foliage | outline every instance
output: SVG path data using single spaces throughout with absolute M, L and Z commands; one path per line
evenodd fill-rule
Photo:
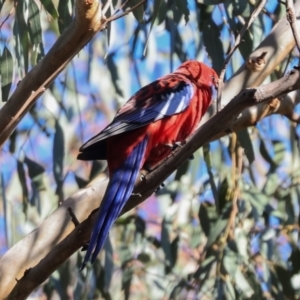
M 63 300 L 72 295 L 77 299 L 122 299 L 281 299 L 297 299 L 300 288 L 299 279 L 300 273 L 298 235 L 299 195 L 299 135 L 297 127 L 286 119 L 275 115 L 262 120 L 254 127 L 227 136 L 209 144 L 195 153 L 194 159 L 187 162 L 146 202 L 118 219 L 102 252 L 94 265 L 79 273 L 82 252 L 76 253 L 45 282 L 33 295 L 37 300 L 43 292 L 49 299 L 57 293 Z M 75 161 L 79 146 L 108 123 L 117 109 L 133 92 L 154 79 L 175 69 L 183 60 L 196 59 L 211 65 L 220 73 L 226 55 L 236 35 L 253 10 L 253 1 L 220 1 L 154 0 L 147 2 L 127 16 L 110 24 L 105 33 L 100 33 L 72 61 L 22 120 L 1 151 L 0 159 L 3 237 L 2 253 L 34 228 L 68 196 L 83 187 L 105 168 L 103 163 L 87 163 Z M 72 21 L 74 1 L 28 1 L 1 2 L 1 37 L 2 41 L 0 65 L 2 102 L 8 101 L 9 95 L 32 67 L 36 65 L 51 48 L 52 44 Z M 243 42 L 233 56 L 226 73 L 226 80 L 232 76 L 278 21 L 284 9 L 283 3 L 268 3 L 243 37 Z M 293 59 L 293 54 L 269 76 L 268 80 L 280 77 Z M 107 13 L 108 18 L 118 8 L 119 2 L 113 1 Z M 129 0 L 124 9 L 134 6 L 139 1 Z

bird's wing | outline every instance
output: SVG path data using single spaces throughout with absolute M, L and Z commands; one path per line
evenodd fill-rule
M 111 124 L 108 125 L 105 129 L 85 143 L 80 149 L 81 152 L 87 152 L 93 148 L 97 143 L 97 148 L 109 137 L 116 135 L 142 127 L 150 123 L 161 119 L 165 117 L 174 115 L 184 111 L 189 105 L 194 93 L 194 87 L 192 83 L 175 74 L 171 74 L 155 81 L 140 90 L 130 98 L 126 104 L 119 110 Z

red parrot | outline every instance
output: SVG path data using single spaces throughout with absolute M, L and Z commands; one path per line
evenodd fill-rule
M 100 207 L 96 222 L 93 228 L 90 240 L 81 270 L 92 257 L 90 262 L 94 262 L 104 243 L 111 227 L 130 197 L 141 168 L 151 169 L 163 159 L 170 155 L 173 149 L 187 138 L 197 127 L 202 117 L 209 107 L 218 77 L 214 70 L 202 63 L 191 60 L 185 62 L 173 73 L 166 75 L 147 85 L 134 94 L 123 107 L 119 110 L 111 123 L 97 135 L 93 137 L 80 148 L 78 159 L 83 160 L 96 160 L 106 159 L 108 163 L 110 181 Z

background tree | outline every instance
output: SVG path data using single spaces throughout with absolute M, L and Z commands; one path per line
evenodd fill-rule
M 298 244 L 299 186 L 299 146 L 297 124 L 299 117 L 295 109 L 300 81 L 298 69 L 286 75 L 298 61 L 298 50 L 292 51 L 297 40 L 298 13 L 293 14 L 293 3 L 230 1 L 126 1 L 110 1 L 102 3 L 95 1 L 59 2 L 26 0 L 13 2 L 1 2 L 1 92 L 3 104 L 0 111 L 1 176 L 3 240 L 2 257 L 0 261 L 0 298 L 23 299 L 42 283 L 32 296 L 37 298 L 43 293 L 50 297 L 87 299 L 101 297 L 105 299 L 164 299 L 218 299 L 296 299 L 299 295 L 299 249 Z M 204 124 L 186 144 L 154 171 L 146 176 L 146 181 L 137 183 L 135 194 L 114 228 L 97 262 L 82 273 L 77 272 L 83 255 L 78 250 L 88 241 L 95 214 L 90 213 L 98 207 L 107 183 L 104 162 L 87 163 L 76 161 L 79 145 L 105 126 L 121 103 L 139 88 L 154 79 L 175 69 L 181 62 L 189 58 L 200 60 L 211 65 L 223 75 L 226 61 L 225 83 L 221 91 L 221 111 Z M 264 80 L 268 85 L 238 93 L 245 88 L 260 86 Z M 152 194 L 164 179 L 165 187 Z M 130 210 L 147 197 L 151 198 L 135 209 Z M 185 160 L 195 151 L 195 160 Z M 299 11 L 300 1 L 295 1 L 295 10 Z M 290 24 L 285 18 L 287 7 Z

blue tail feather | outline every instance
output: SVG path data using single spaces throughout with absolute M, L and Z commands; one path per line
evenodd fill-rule
M 89 244 L 81 269 L 81 271 L 92 256 L 91 261 L 93 263 L 104 244 L 110 229 L 114 222 L 117 218 L 132 193 L 137 176 L 141 167 L 141 162 L 143 158 L 147 144 L 147 137 L 145 137 L 133 150 L 124 162 L 112 175 L 98 213 L 97 219 L 93 229 Z

